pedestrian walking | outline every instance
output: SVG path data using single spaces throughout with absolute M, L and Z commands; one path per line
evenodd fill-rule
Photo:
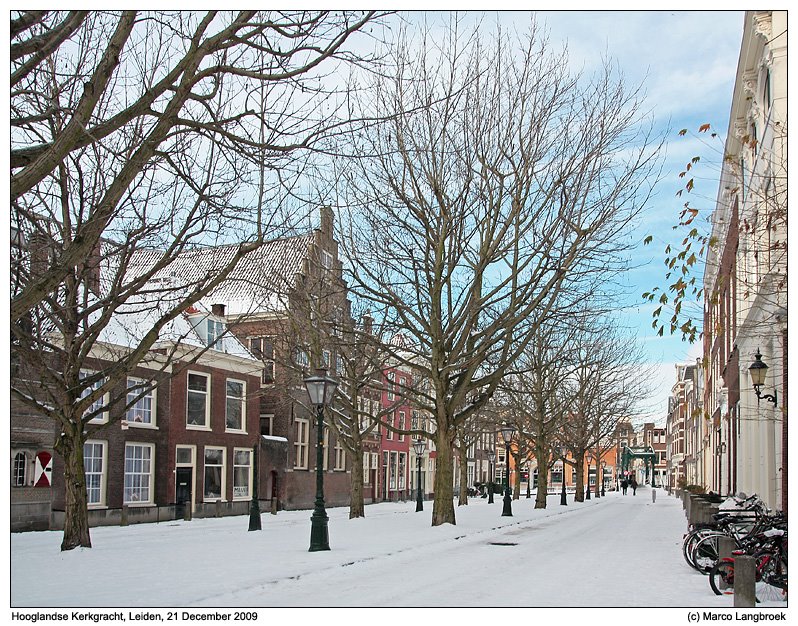
M 633 495 L 636 495 L 636 489 L 638 485 L 635 478 L 632 478 L 630 484 L 631 487 L 633 491 Z
M 620 484 L 622 491 L 623 495 L 627 494 L 628 483 L 626 479 L 623 479 Z

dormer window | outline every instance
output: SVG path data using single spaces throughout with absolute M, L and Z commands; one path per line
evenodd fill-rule
M 225 324 L 221 321 L 208 318 L 206 321 L 207 325 L 206 336 L 206 345 L 212 347 L 221 338 L 225 331 Z M 223 345 L 221 343 L 216 349 L 223 350 Z

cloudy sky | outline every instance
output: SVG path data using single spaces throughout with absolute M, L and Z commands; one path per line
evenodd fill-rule
M 573 63 L 594 64 L 605 50 L 632 82 L 642 82 L 647 96 L 646 101 L 659 128 L 668 131 L 667 158 L 662 182 L 648 208 L 639 229 L 639 241 L 649 234 L 654 236 L 653 242 L 635 253 L 632 260 L 641 266 L 628 274 L 630 296 L 627 310 L 629 325 L 634 326 L 656 373 L 656 394 L 646 403 L 652 419 L 664 422 L 668 394 L 675 380 L 675 363 L 691 361 L 701 354 L 700 345 L 689 346 L 677 337 L 658 337 L 651 327 L 651 312 L 656 306 L 643 304 L 639 295 L 657 285 L 664 286 L 664 248 L 667 243 L 679 242 L 683 236 L 672 229 L 686 199 L 675 195 L 685 181 L 678 176 L 691 157 L 700 156 L 702 169 L 695 171 L 696 187 L 690 198 L 690 205 L 702 209 L 702 216 L 708 216 L 716 197 L 721 145 L 703 146 L 699 140 L 677 136 L 683 127 L 694 131 L 707 122 L 724 138 L 726 134 L 743 28 L 744 14 L 738 11 L 654 11 L 634 12 L 612 11 L 595 12 L 571 11 L 566 12 L 539 12 L 550 28 L 552 40 L 566 39 Z
M 665 287 L 664 249 L 668 243 L 680 243 L 685 233 L 672 230 L 687 199 L 693 207 L 702 209 L 701 219 L 707 219 L 716 199 L 722 140 L 699 137 L 679 137 L 678 131 L 685 128 L 695 131 L 703 124 L 708 123 L 725 139 L 744 22 L 743 11 L 591 11 L 569 10 L 564 11 L 537 11 L 538 23 L 545 23 L 553 49 L 566 43 L 572 67 L 589 73 L 606 57 L 614 61 L 630 84 L 642 84 L 646 107 L 650 112 L 656 127 L 667 139 L 665 165 L 660 182 L 632 239 L 640 244 L 647 235 L 653 235 L 653 242 L 644 248 L 641 244 L 630 255 L 634 269 L 626 274 L 626 298 L 621 321 L 635 330 L 653 369 L 655 392 L 642 406 L 646 420 L 664 423 L 669 392 L 675 381 L 675 363 L 693 362 L 701 354 L 700 345 L 689 346 L 678 337 L 659 337 L 651 326 L 652 312 L 659 304 L 645 304 L 640 295 L 656 286 Z M 518 11 L 481 12 L 484 25 L 491 28 L 496 21 L 526 30 L 531 13 Z M 693 156 L 701 156 L 700 168 L 693 171 L 696 183 L 693 194 L 680 198 L 675 195 L 687 180 L 678 176 Z M 405 13 L 410 21 L 421 20 L 420 12 Z M 700 305 L 694 305 L 693 311 L 700 316 Z

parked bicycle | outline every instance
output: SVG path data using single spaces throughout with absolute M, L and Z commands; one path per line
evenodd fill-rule
M 755 594 L 757 602 L 780 601 L 787 601 L 787 529 L 772 528 L 747 539 L 743 548 L 734 551 L 732 557 L 720 559 L 713 567 L 709 574 L 710 587 L 716 595 L 733 594 L 735 579 L 735 558 L 745 554 L 755 558 Z
M 726 509 L 713 516 L 715 522 L 695 526 L 685 535 L 683 543 L 683 555 L 689 566 L 705 574 L 709 573 L 719 559 L 719 538 L 724 537 L 731 537 L 738 548 L 742 547 L 744 541 L 748 538 L 771 528 L 787 526 L 781 513 L 772 513 L 758 497 L 755 495 L 747 498 L 729 498 L 726 502 Z

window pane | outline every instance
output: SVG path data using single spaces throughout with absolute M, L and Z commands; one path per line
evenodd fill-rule
M 205 449 L 205 464 L 221 465 L 223 461 L 223 450 L 219 449 Z
M 188 374 L 188 388 L 192 390 L 207 391 L 207 377 L 202 375 L 192 374 Z
M 206 499 L 213 498 L 221 499 L 221 481 L 222 469 L 218 466 L 210 466 L 206 465 L 205 470 L 205 488 L 204 495 Z

